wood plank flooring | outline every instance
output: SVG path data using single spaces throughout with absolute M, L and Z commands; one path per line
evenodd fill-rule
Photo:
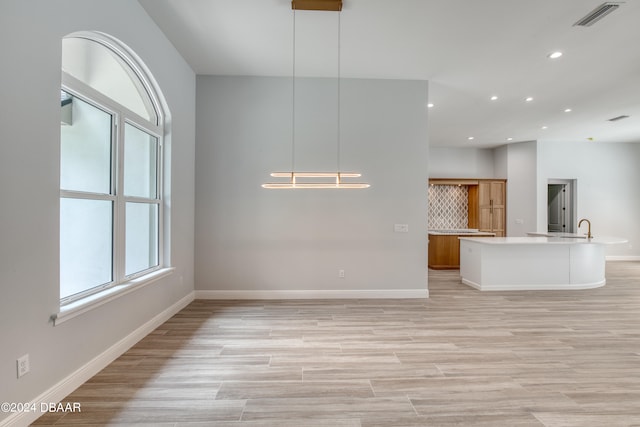
M 289 427 L 516 426 L 640 426 L 640 262 L 607 263 L 607 286 L 595 290 L 567 291 L 481 292 L 460 284 L 458 271 L 430 271 L 430 299 L 420 300 L 223 301 L 195 301 L 66 398 L 65 402 L 81 402 L 82 413 L 44 414 L 34 425 L 77 426 L 197 426 L 248 427 L 271 426 Z

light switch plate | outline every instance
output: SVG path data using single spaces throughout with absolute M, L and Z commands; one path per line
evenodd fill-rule
M 394 224 L 394 232 L 402 233 L 406 233 L 409 231 L 408 228 L 408 224 Z

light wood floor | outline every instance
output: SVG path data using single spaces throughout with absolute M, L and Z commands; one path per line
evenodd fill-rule
M 580 426 L 640 426 L 640 263 L 616 262 L 607 264 L 607 285 L 600 289 L 577 291 L 480 292 L 459 283 L 458 271 L 430 272 L 430 298 L 426 300 L 221 301 L 195 301 L 74 392 L 65 401 L 82 403 L 82 413 L 46 414 L 35 425 L 240 426 L 306 427 L 311 426 Z

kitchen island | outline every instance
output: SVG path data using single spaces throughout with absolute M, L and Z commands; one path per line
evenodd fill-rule
M 535 237 L 504 237 L 486 238 L 460 237 L 460 271 L 462 282 L 479 290 L 549 290 L 586 289 L 599 287 L 605 285 L 605 246 L 611 244 L 624 243 L 628 240 L 621 238 L 592 238 L 564 236 L 560 237 L 537 236 Z

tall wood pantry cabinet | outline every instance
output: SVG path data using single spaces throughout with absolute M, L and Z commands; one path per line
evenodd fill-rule
M 477 213 L 469 212 L 469 218 L 476 217 L 477 221 L 474 228 L 478 228 L 481 231 L 495 233 L 496 237 L 504 237 L 506 234 L 505 226 L 506 208 L 506 180 L 478 180 L 478 187 L 469 187 L 469 202 L 470 210 L 477 209 Z

